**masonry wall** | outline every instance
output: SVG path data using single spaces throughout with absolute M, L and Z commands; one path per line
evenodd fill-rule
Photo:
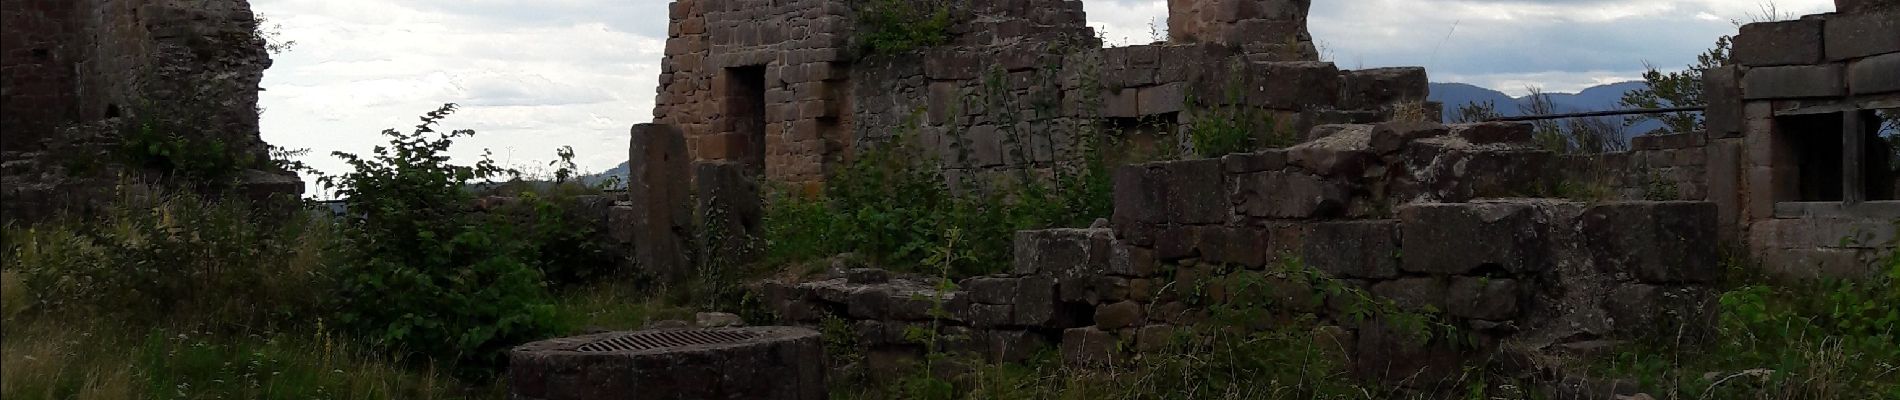
M 1081 143 L 1105 138 L 1146 148 L 1184 145 L 1186 133 L 1209 108 L 1234 107 L 1268 112 L 1285 134 L 1294 135 L 1319 124 L 1376 122 L 1391 119 L 1402 105 L 1425 107 L 1427 80 L 1422 68 L 1340 71 L 1334 64 L 1318 62 L 1305 29 L 1306 1 L 1231 2 L 1243 9 L 1223 9 L 1213 4 L 1182 11 L 1170 20 L 1206 18 L 1206 32 L 1222 31 L 1221 41 L 1188 34 L 1159 44 L 1104 49 L 1087 24 L 1079 2 L 1059 0 L 954 2 L 952 36 L 946 45 L 897 54 L 867 55 L 850 44 L 858 18 L 846 1 L 742 1 L 715 3 L 701 0 L 674 2 L 672 27 L 655 114 L 656 122 L 681 126 L 696 160 L 742 160 L 759 166 L 769 181 L 812 190 L 855 150 L 906 136 L 936 156 L 951 182 L 985 183 L 1047 175 L 1056 166 L 1079 159 Z M 734 105 L 748 100 L 733 80 L 735 68 L 762 68 L 764 84 L 762 111 Z M 1286 31 L 1287 41 L 1239 32 L 1261 33 L 1262 22 Z M 763 113 L 766 127 L 757 130 L 744 125 L 752 113 Z
M 1873 129 L 1854 131 L 1863 135 L 1843 134 L 1842 127 L 1857 123 L 1871 125 L 1873 117 L 1867 110 L 1900 110 L 1900 10 L 1878 1 L 1839 1 L 1837 13 L 1811 15 L 1795 20 L 1743 25 L 1732 50 L 1736 65 L 1712 70 L 1705 76 L 1705 97 L 1709 98 L 1708 139 L 1710 161 L 1708 180 L 1713 201 L 1722 207 L 1724 224 L 1744 240 L 1755 258 L 1788 277 L 1863 277 L 1877 272 L 1876 262 L 1894 246 L 1892 221 L 1900 220 L 1900 202 L 1894 202 L 1893 181 L 1875 182 L 1879 169 L 1856 168 L 1866 164 L 1885 165 L 1886 148 L 1880 139 L 1864 136 Z M 1843 181 L 1838 188 L 1814 187 L 1813 182 L 1830 179 Z M 1833 154 L 1802 149 L 1817 146 L 1838 146 Z
M 219 141 L 234 159 L 267 160 L 268 152 L 258 133 L 257 98 L 263 70 L 271 64 L 248 3 L 242 0 L 182 1 L 169 0 L 9 1 L 0 6 L 0 30 L 4 30 L 4 49 L 0 49 L 0 140 L 0 151 L 9 165 L 3 176 L 6 219 L 39 217 L 63 209 L 81 209 L 106 195 L 120 172 L 126 172 L 117 162 L 125 157 L 115 151 L 123 133 L 144 125 L 189 127 L 189 132 L 171 132 L 205 142 Z M 262 192 L 302 192 L 301 184 L 293 177 L 251 170 L 241 178 Z
M 1293 148 L 1209 159 L 1134 165 L 1117 171 L 1114 221 L 1109 228 L 1017 232 L 1014 261 L 1007 273 L 962 280 L 954 291 L 938 292 L 928 277 L 909 277 L 860 268 L 809 281 L 769 281 L 760 286 L 768 303 L 788 322 L 816 324 L 828 316 L 846 319 L 868 352 L 872 371 L 898 371 L 924 348 L 904 333 L 936 322 L 947 335 L 939 348 L 980 354 L 995 360 L 1021 360 L 1043 349 L 1054 349 L 1075 366 L 1134 361 L 1139 354 L 1168 348 L 1181 330 L 1198 328 L 1218 305 L 1240 305 L 1288 321 L 1309 314 L 1320 324 L 1312 335 L 1323 346 L 1345 350 L 1358 376 L 1426 388 L 1457 378 L 1463 362 L 1516 358 L 1505 353 L 1591 347 L 1590 340 L 1698 333 L 1712 313 L 1710 282 L 1721 272 L 1713 242 L 1717 233 L 1715 206 L 1705 202 L 1617 202 L 1589 204 L 1543 199 L 1483 199 L 1535 188 L 1539 183 L 1465 174 L 1462 170 L 1551 169 L 1550 154 L 1533 149 L 1527 127 L 1504 124 L 1445 126 L 1423 123 L 1320 127 L 1314 135 L 1320 139 Z M 1435 313 L 1470 341 L 1418 341 L 1384 320 L 1355 318 L 1357 296 L 1335 288 L 1349 288 L 1418 312 Z

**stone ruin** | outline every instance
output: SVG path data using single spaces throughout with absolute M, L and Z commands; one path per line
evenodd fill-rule
M 1784 279 L 1864 278 L 1894 245 L 1898 178 L 1872 111 L 1900 107 L 1900 11 L 1879 1 L 1839 0 L 1839 12 L 1744 26 L 1735 41 L 1735 65 L 1709 71 L 1705 80 L 1707 131 L 1635 137 L 1625 153 L 1560 155 L 1534 145 L 1530 126 L 1505 123 L 1447 125 L 1423 120 L 1443 106 L 1426 102 L 1427 77 L 1420 67 L 1348 71 L 1318 60 L 1305 26 L 1308 0 L 1170 0 L 1169 39 L 1149 45 L 1104 48 L 1085 25 L 1080 2 L 1055 0 L 977 1 L 957 5 L 950 43 L 899 54 L 865 54 L 849 47 L 855 21 L 846 0 L 678 0 L 673 7 L 654 123 L 635 128 L 634 172 L 641 175 L 643 141 L 684 141 L 665 157 L 666 171 L 685 171 L 685 159 L 710 166 L 694 174 L 701 192 L 727 198 L 771 184 L 813 192 L 855 152 L 903 139 L 934 153 L 949 183 L 995 183 L 1077 162 L 1084 135 L 1116 135 L 1132 142 L 1174 140 L 1224 107 L 1261 111 L 1301 142 L 1289 147 L 1208 159 L 1132 164 L 1114 170 L 1114 212 L 1106 227 L 1018 232 L 1009 273 L 964 279 L 954 291 L 938 292 L 929 278 L 858 268 L 807 279 L 771 279 L 755 286 L 783 321 L 811 325 L 827 317 L 844 317 L 866 349 L 871 371 L 895 371 L 924 350 L 904 337 L 911 328 L 937 326 L 955 340 L 940 345 L 1008 361 L 1053 348 L 1077 366 L 1126 362 L 1207 316 L 1204 300 L 1264 295 L 1289 313 L 1312 313 L 1322 322 L 1314 336 L 1349 353 L 1352 372 L 1366 378 L 1426 389 L 1457 378 L 1465 361 L 1479 361 L 1526 373 L 1557 398 L 1601 398 L 1638 389 L 1565 371 L 1564 357 L 1593 354 L 1642 337 L 1699 337 L 1712 327 L 1714 283 L 1724 272 L 1724 252 L 1741 249 Z M 1435 308 L 1473 342 L 1409 341 L 1384 321 L 1352 319 L 1338 297 L 1275 265 L 1291 255 L 1335 281 L 1412 309 Z M 678 198 L 614 208 L 619 221 L 666 220 L 653 214 L 693 208 Z M 612 224 L 633 248 L 677 246 L 678 234 L 656 238 L 636 233 L 685 229 Z M 630 192 L 685 190 L 687 173 L 647 173 Z M 1602 185 L 1610 199 L 1577 202 L 1554 197 L 1572 185 Z M 686 275 L 683 264 L 639 265 L 635 266 Z M 757 211 L 756 198 L 721 210 Z
M 192 132 L 178 132 L 193 139 L 222 143 L 223 153 L 235 159 L 268 160 L 269 152 L 258 131 L 258 84 L 271 62 L 248 2 L 241 0 L 187 1 L 155 0 L 107 1 L 27 1 L 0 2 L 0 81 L 0 139 L 0 156 L 6 165 L 0 175 L 0 197 L 6 220 L 35 220 L 58 212 L 95 206 L 94 201 L 110 199 L 121 172 L 130 172 L 115 153 L 125 131 L 153 122 L 192 127 Z M 303 187 L 294 176 L 260 167 L 240 174 L 245 190 L 259 196 L 275 193 L 301 194 Z
M 1402 103 L 1424 106 L 1428 82 L 1422 68 L 1343 71 L 1330 63 L 1320 62 L 1304 23 L 1310 1 L 1224 1 L 1172 2 L 1174 17 L 1168 42 L 1106 49 L 1086 24 L 1080 1 L 1048 0 L 949 2 L 954 22 L 948 44 L 900 54 L 870 54 L 850 46 L 856 27 L 849 0 L 687 0 L 674 3 L 653 122 L 680 127 L 694 160 L 738 161 L 773 182 L 813 190 L 857 148 L 891 141 L 901 131 L 922 148 L 935 151 L 950 180 L 991 182 L 1024 170 L 1043 171 L 1081 156 L 1077 136 L 1105 120 L 1113 130 L 1167 129 L 1185 133 L 1204 110 L 1235 105 L 1272 113 L 1285 132 L 1300 132 L 1320 124 L 1374 122 L 1388 119 Z

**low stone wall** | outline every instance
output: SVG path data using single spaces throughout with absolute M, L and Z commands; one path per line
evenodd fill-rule
M 1142 352 L 1165 348 L 1179 328 L 1195 326 L 1218 304 L 1255 304 L 1288 320 L 1310 313 L 1328 338 L 1353 357 L 1353 370 L 1363 377 L 1428 386 L 1457 376 L 1464 361 L 1482 360 L 1497 350 L 1556 350 L 1579 341 L 1628 338 L 1705 327 L 1711 298 L 1707 284 L 1720 273 L 1713 246 L 1695 245 L 1715 237 L 1714 207 L 1700 202 L 1634 202 L 1591 205 L 1547 200 L 1510 200 L 1459 204 L 1437 203 L 1403 206 L 1397 219 L 1281 222 L 1269 224 L 1194 228 L 1174 235 L 1184 238 L 1168 248 L 1137 245 L 1107 229 L 1069 229 L 1019 232 L 1015 239 L 1015 259 L 1009 273 L 961 280 L 953 290 L 940 292 L 930 277 L 896 276 L 877 270 L 853 270 L 830 279 L 800 282 L 768 281 L 760 287 L 770 305 L 788 322 L 816 325 L 829 315 L 849 320 L 858 341 L 879 355 L 872 360 L 896 364 L 924 348 L 905 333 L 939 324 L 948 350 L 973 352 L 1002 362 L 1020 360 L 1042 349 L 1057 348 L 1068 362 L 1080 365 L 1120 362 Z M 1431 313 L 1473 339 L 1468 344 L 1442 338 L 1420 343 L 1354 304 L 1357 292 L 1391 300 L 1404 309 Z M 1279 262 L 1297 258 L 1324 278 L 1314 279 Z
M 1600 185 L 1609 191 L 1610 197 L 1627 200 L 1708 200 L 1711 195 L 1708 169 L 1711 163 L 1735 163 L 1735 155 L 1712 155 L 1707 136 L 1704 132 L 1659 135 L 1644 135 L 1631 138 L 1629 150 L 1615 153 L 1564 156 L 1563 161 L 1567 167 L 1560 171 L 1571 183 L 1579 185 Z
M 830 316 L 847 320 L 861 343 L 870 347 L 873 370 L 889 370 L 924 351 L 913 332 L 938 325 L 941 349 L 979 353 L 993 360 L 1014 361 L 1051 347 L 1076 366 L 1114 363 L 1166 347 L 1181 329 L 1200 326 L 1218 306 L 1254 307 L 1285 323 L 1309 314 L 1321 337 L 1351 356 L 1353 371 L 1364 378 L 1429 387 L 1457 377 L 1464 362 L 1484 360 L 1500 351 L 1543 353 L 1660 333 L 1693 335 L 1708 325 L 1712 282 L 1719 274 L 1716 206 L 1705 202 L 1619 202 L 1592 204 L 1543 199 L 1485 200 L 1550 190 L 1541 178 L 1557 165 L 1549 152 L 1534 149 L 1526 125 L 1391 123 L 1379 125 L 1330 125 L 1313 129 L 1311 141 L 1289 148 L 1210 159 L 1131 165 L 1116 171 L 1113 220 L 1108 228 L 1017 232 L 1009 273 L 964 279 L 946 291 L 932 277 L 896 276 L 877 270 L 842 271 L 814 281 L 764 281 L 758 290 L 788 323 L 816 324 Z M 1378 314 L 1402 310 L 1433 315 L 1463 336 L 1420 341 Z

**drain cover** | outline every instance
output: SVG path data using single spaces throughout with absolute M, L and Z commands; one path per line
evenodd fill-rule
M 605 333 L 534 342 L 517 347 L 510 354 L 508 377 L 512 398 L 521 400 L 650 398 L 657 399 L 762 399 L 811 400 L 826 399 L 821 335 L 810 329 L 794 327 L 744 327 L 736 328 L 655 330 Z
M 672 347 L 713 345 L 740 342 L 759 338 L 759 334 L 754 332 L 733 330 L 669 330 L 659 331 L 634 332 L 580 345 L 575 350 L 581 352 L 602 352 L 637 351 Z

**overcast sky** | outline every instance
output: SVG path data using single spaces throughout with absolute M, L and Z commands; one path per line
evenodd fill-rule
M 487 147 L 505 164 L 527 167 L 546 165 L 559 145 L 574 145 L 582 168 L 601 171 L 625 161 L 627 128 L 650 119 L 667 27 L 667 2 L 660 0 L 252 0 L 255 11 L 277 26 L 282 38 L 297 43 L 265 73 L 263 98 L 263 139 L 278 146 L 313 150 L 304 160 L 331 173 L 343 170 L 330 151 L 364 152 L 383 141 L 381 129 L 414 125 L 416 116 L 448 101 L 465 107 L 445 123 L 448 128 L 478 130 L 476 138 L 458 143 L 457 156 L 474 156 Z M 1561 92 L 1638 78 L 1645 62 L 1679 69 L 1720 36 L 1734 33 L 1734 22 L 1765 14 L 1764 3 L 1748 0 L 1315 0 L 1310 25 L 1325 58 L 1346 69 L 1392 66 L 1426 66 L 1434 82 L 1464 82 L 1518 94 L 1528 85 Z M 1150 42 L 1153 27 L 1165 27 L 1166 0 L 1085 0 L 1090 21 L 1113 45 Z M 1775 0 L 1781 14 L 1798 15 L 1832 11 L 1831 0 Z

